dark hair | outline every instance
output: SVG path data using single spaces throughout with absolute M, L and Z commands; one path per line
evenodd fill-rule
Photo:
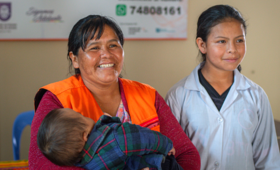
M 86 129 L 86 125 L 79 119 L 74 118 L 65 116 L 63 109 L 55 109 L 48 113 L 40 126 L 37 136 L 37 142 L 38 146 L 41 151 L 49 160 L 55 164 L 62 166 L 72 166 L 79 161 L 82 157 L 81 150 L 84 146 L 83 137 L 83 133 Z
M 242 24 L 246 34 L 246 27 L 247 29 L 246 23 L 239 11 L 232 7 L 228 5 L 215 5 L 217 6 L 213 6 L 204 11 L 199 17 L 197 24 L 197 33 L 196 38 L 200 37 L 204 42 L 206 42 L 211 30 L 211 28 L 225 21 L 230 19 L 234 19 L 238 21 Z M 202 61 L 205 61 L 206 59 L 206 55 L 200 52 L 200 53 L 202 56 Z M 241 71 L 241 67 L 239 64 L 238 69 L 240 71 Z
M 70 73 L 72 69 L 72 61 L 70 57 L 69 56 L 69 52 L 71 52 L 72 51 L 74 55 L 77 55 L 80 48 L 84 51 L 87 44 L 96 34 L 96 40 L 100 39 L 103 33 L 104 29 L 104 25 L 106 25 L 112 28 L 115 32 L 122 46 L 123 46 L 124 42 L 124 38 L 123 33 L 119 26 L 111 19 L 107 17 L 98 15 L 90 15 L 86 17 L 79 20 L 73 27 L 69 35 L 68 42 L 68 50 L 67 57 L 70 63 L 69 68 Z M 75 73 L 76 75 L 80 74 L 80 72 L 79 68 L 75 69 Z

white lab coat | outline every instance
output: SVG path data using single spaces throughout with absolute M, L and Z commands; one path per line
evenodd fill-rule
M 201 65 L 198 65 L 191 74 L 180 81 L 171 88 L 166 97 L 166 101 L 178 121 L 185 132 L 196 147 L 200 154 L 201 160 L 201 170 L 252 170 L 256 169 L 275 170 L 280 170 L 280 157 L 276 134 L 273 116 L 270 104 L 267 96 L 262 88 L 241 74 L 238 70 L 234 70 L 234 82 L 219 112 L 205 89 L 199 82 L 198 71 Z

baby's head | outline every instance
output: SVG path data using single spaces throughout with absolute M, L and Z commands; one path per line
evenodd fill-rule
M 40 126 L 37 136 L 37 142 L 39 148 L 46 157 L 52 162 L 58 165 L 65 166 L 71 166 L 78 162 L 82 156 L 81 152 L 87 140 L 88 136 L 93 128 L 95 122 L 90 118 L 85 117 L 79 113 L 71 109 L 67 108 L 63 108 L 61 109 L 57 109 L 53 110 L 49 113 L 47 115 Z

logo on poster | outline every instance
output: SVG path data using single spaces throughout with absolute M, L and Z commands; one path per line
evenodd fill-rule
M 125 16 L 126 14 L 126 10 L 127 12 L 126 7 L 126 5 L 122 4 L 118 4 L 116 7 L 116 15 L 119 16 Z
M 33 16 L 33 22 L 62 22 L 62 17 L 59 15 L 54 16 L 54 10 L 47 10 L 41 9 L 37 9 L 33 7 L 32 7 L 25 13 L 29 16 Z
M 2 21 L 6 21 L 10 19 L 11 15 L 11 3 L 0 3 L 0 20 Z
M 156 28 L 155 32 L 156 31 L 158 33 L 164 32 L 169 33 L 174 33 L 175 31 L 174 30 L 170 30 L 162 28 Z

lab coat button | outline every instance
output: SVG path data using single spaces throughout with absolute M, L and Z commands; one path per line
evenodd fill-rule
M 214 164 L 216 168 L 217 167 L 219 166 L 219 162 L 216 161 Z
M 223 122 L 223 118 L 218 118 L 219 123 L 220 122 Z

